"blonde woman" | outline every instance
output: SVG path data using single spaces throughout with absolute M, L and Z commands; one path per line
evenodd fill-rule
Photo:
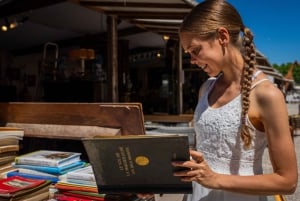
M 289 128 L 288 115 L 283 94 L 262 72 L 257 69 L 255 59 L 256 55 L 252 31 L 244 25 L 240 15 L 236 9 L 226 1 L 220 0 L 207 0 L 198 4 L 183 21 L 180 31 L 180 39 L 182 47 L 191 57 L 191 63 L 198 66 L 211 77 L 202 87 L 199 94 L 199 101 L 195 111 L 194 124 L 196 132 L 196 151 L 191 151 L 192 161 L 174 162 L 173 165 L 187 167 L 188 171 L 175 172 L 175 176 L 181 177 L 182 181 L 193 182 L 193 194 L 189 195 L 188 200 L 193 201 L 267 201 L 267 195 L 284 194 L 291 194 L 295 191 L 297 184 L 297 163 L 293 144 Z M 264 174 L 262 168 L 262 156 L 267 145 L 274 172 L 270 174 Z

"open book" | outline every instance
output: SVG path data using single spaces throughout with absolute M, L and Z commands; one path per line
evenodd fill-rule
M 179 170 L 170 164 L 173 161 L 185 161 L 190 159 L 188 136 L 170 135 L 134 135 L 130 136 L 118 136 L 106 137 L 88 138 L 82 139 L 95 175 L 98 188 L 101 193 L 121 193 L 121 192 L 136 193 L 191 193 L 192 189 L 192 184 L 181 181 L 179 177 L 173 176 L 173 171 Z

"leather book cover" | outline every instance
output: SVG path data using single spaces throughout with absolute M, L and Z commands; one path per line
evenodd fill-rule
M 122 192 L 134 193 L 191 193 L 192 189 L 191 183 L 181 182 L 179 177 L 173 176 L 173 172 L 177 170 L 171 164 L 172 161 L 190 160 L 188 136 L 172 135 L 134 135 L 130 136 L 126 136 L 103 137 L 93 138 L 84 138 L 83 142 L 95 175 L 98 188 L 100 193 L 124 193 Z

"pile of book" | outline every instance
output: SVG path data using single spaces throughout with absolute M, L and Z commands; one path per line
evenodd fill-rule
M 58 191 L 55 197 L 58 200 L 75 200 L 88 201 L 92 200 L 97 201 L 104 201 L 105 195 L 106 194 L 99 194 L 92 166 L 88 164 L 88 165 L 79 169 L 71 171 L 67 173 L 63 176 L 60 179 L 55 185 L 55 186 Z
M 11 164 L 14 160 L 18 153 L 20 146 L 20 145 L 19 141 L 23 139 L 24 134 L 24 130 L 19 128 L 11 127 L 0 127 L 0 179 L 5 177 L 7 172 L 8 172 L 14 169 Z
M 27 178 L 36 179 L 48 180 L 54 183 L 58 182 L 60 177 L 68 172 L 85 166 L 86 162 L 82 161 L 80 157 L 81 153 L 74 152 L 70 152 L 51 150 L 39 150 L 33 152 L 15 157 L 15 159 L 12 165 L 16 170 L 7 173 L 7 177 L 15 176 L 19 176 Z
M 49 197 L 49 189 L 51 182 L 46 180 L 42 180 L 30 179 L 22 177 L 17 176 L 13 176 L 8 178 L 2 179 L 0 181 L 0 200 L 3 201 L 40 201 L 47 200 Z

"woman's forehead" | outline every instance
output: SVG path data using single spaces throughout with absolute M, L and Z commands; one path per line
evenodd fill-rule
M 193 46 L 198 45 L 202 42 L 204 41 L 202 40 L 194 34 L 184 33 L 180 33 L 180 41 L 182 46 L 186 51 L 189 47 Z

